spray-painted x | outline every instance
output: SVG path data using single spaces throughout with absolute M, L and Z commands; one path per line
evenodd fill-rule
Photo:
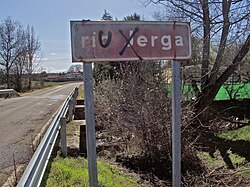
M 133 38 L 137 31 L 138 33 L 139 29 L 140 28 L 135 28 L 135 29 L 129 38 L 128 38 L 124 35 L 122 30 L 119 30 L 119 31 L 124 38 L 125 38 L 126 42 L 126 43 L 119 53 L 121 56 L 123 55 L 128 45 L 130 46 L 133 51 L 140 60 L 143 60 L 142 57 L 140 57 L 138 53 L 137 53 L 133 47 L 130 42 L 132 38 Z

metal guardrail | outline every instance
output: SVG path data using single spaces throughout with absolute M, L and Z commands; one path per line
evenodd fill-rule
M 58 112 L 51 123 L 41 142 L 35 152 L 21 178 L 18 183 L 17 187 L 36 187 L 40 185 L 44 173 L 48 162 L 55 143 L 60 129 L 61 127 L 61 123 L 60 125 L 61 118 L 64 118 L 67 112 L 70 107 L 70 103 L 76 104 L 75 103 L 75 101 L 78 93 L 78 88 L 75 88 L 66 99 Z

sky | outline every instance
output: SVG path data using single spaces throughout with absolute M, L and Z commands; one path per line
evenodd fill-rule
M 126 16 L 135 13 L 139 14 L 146 20 L 153 20 L 152 15 L 159 8 L 155 5 L 151 4 L 145 7 L 140 0 L 1 0 L 0 7 L 0 23 L 9 16 L 13 19 L 18 21 L 26 27 L 28 24 L 34 27 L 37 36 L 38 36 L 41 43 L 41 58 L 40 69 L 49 72 L 65 72 L 72 64 L 71 58 L 70 37 L 70 28 L 69 26 L 70 20 L 76 20 L 89 19 L 94 21 L 96 20 L 100 20 L 103 14 L 105 9 L 109 12 L 114 19 L 122 20 Z

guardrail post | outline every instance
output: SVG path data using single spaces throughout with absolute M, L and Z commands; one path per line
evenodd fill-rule
M 79 93 L 79 88 L 77 87 L 75 88 L 75 92 L 76 96 L 75 94 L 75 101 Z
M 63 157 L 66 157 L 67 155 L 67 144 L 66 129 L 66 119 L 65 117 L 61 117 L 60 122 L 61 127 L 60 130 L 61 147 L 61 153 Z
M 69 121 L 72 121 L 73 115 L 74 106 L 75 102 L 74 104 L 74 98 L 71 98 L 69 102 Z
M 79 93 L 79 89 L 77 86 L 75 89 L 73 100 L 73 113 L 75 113 L 75 106 L 77 101 L 78 91 Z

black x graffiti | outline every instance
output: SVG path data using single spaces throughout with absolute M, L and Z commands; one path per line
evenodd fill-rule
M 130 46 L 133 51 L 140 60 L 143 60 L 142 57 L 140 57 L 138 53 L 137 53 L 133 47 L 130 42 L 132 38 L 133 38 L 137 31 L 138 33 L 139 29 L 140 28 L 135 28 L 135 29 L 129 38 L 128 38 L 124 35 L 122 30 L 119 30 L 119 31 L 124 38 L 125 38 L 126 42 L 126 43 L 119 53 L 121 56 L 123 55 L 128 45 Z

